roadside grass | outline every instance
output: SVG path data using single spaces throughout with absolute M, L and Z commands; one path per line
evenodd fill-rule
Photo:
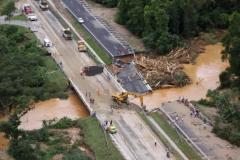
M 109 136 L 107 135 L 106 135 L 97 119 L 92 117 L 85 117 L 87 118 L 83 118 L 76 120 L 72 121 L 72 120 L 67 118 L 63 118 L 56 123 L 54 121 L 50 123 L 49 127 L 52 128 L 61 129 L 65 129 L 71 127 L 75 127 L 80 128 L 83 138 L 83 143 L 90 148 L 94 155 L 97 160 L 123 160 L 123 158 L 119 151 L 117 149 L 113 144 Z
M 84 142 L 93 150 L 97 160 L 123 160 L 123 157 L 113 144 L 109 136 L 107 134 L 106 139 L 104 133 L 99 123 L 96 118 L 88 117 L 87 118 L 81 119 L 79 121 L 80 126 L 84 133 Z M 107 142 L 106 144 L 106 140 L 107 138 Z
M 143 120 L 153 131 L 158 137 L 163 144 L 164 144 L 166 148 L 168 148 L 171 153 L 173 154 L 176 159 L 177 160 L 182 160 L 181 156 L 173 149 L 170 143 L 166 140 L 162 134 L 158 132 L 156 128 L 151 124 L 144 113 L 139 113 L 140 116 Z
M 22 14 L 20 15 L 10 17 L 10 20 L 16 20 L 27 21 L 28 20 L 25 15 Z
M 47 71 L 46 76 L 51 84 L 53 84 L 59 86 L 60 90 L 66 90 L 68 87 L 68 80 L 65 74 L 60 70 L 55 61 L 51 58 L 50 57 L 46 57 L 44 62 L 47 68 Z M 59 92 L 58 94 L 59 98 L 67 98 L 67 94 L 62 92 Z
M 72 20 L 74 21 L 71 21 L 73 26 L 74 26 L 77 31 L 79 31 L 79 32 L 84 39 L 93 49 L 104 62 L 106 65 L 107 63 L 107 65 L 112 63 L 112 60 L 108 55 L 96 41 L 90 34 L 90 33 L 87 32 L 76 20 Z
M 179 135 L 175 129 L 168 123 L 166 118 L 161 114 L 158 112 L 153 112 L 155 113 L 151 113 L 150 115 L 157 123 L 166 133 L 175 143 L 183 152 L 189 159 L 196 160 L 202 160 L 201 156 L 194 150 L 190 144 L 186 142 L 185 138 L 181 135 Z
M 96 118 L 91 117 L 87 117 L 82 119 L 72 120 L 65 117 L 57 121 L 56 119 L 47 121 L 43 121 L 43 128 L 35 130 L 29 131 L 21 131 L 21 137 L 11 140 L 9 148 L 9 153 L 17 160 L 33 159 L 50 160 L 55 159 L 59 156 L 63 156 L 63 160 L 88 160 L 92 159 L 101 160 L 125 160 L 120 153 L 115 147 L 112 142 L 109 136 L 105 134 Z M 81 150 L 81 147 L 85 148 L 86 152 Z
M 76 30 L 83 38 L 92 48 L 95 51 L 105 64 L 112 64 L 112 60 L 111 58 L 103 48 L 99 45 L 91 34 L 86 31 L 84 27 L 79 24 L 79 22 L 74 18 L 70 12 L 66 11 L 68 17 L 67 17 L 70 21 L 70 22 Z M 67 24 L 57 12 L 50 6 L 50 9 L 53 14 L 54 14 L 61 24 L 65 27 L 70 27 Z M 90 54 L 94 59 L 97 63 L 97 61 L 95 57 L 91 52 Z M 74 39 L 79 40 L 77 36 L 74 33 Z M 90 52 L 89 50 L 88 52 Z

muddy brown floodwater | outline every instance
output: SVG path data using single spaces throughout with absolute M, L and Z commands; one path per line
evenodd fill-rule
M 29 130 L 38 129 L 42 127 L 42 121 L 45 120 L 50 120 L 55 118 L 59 119 L 65 117 L 71 118 L 72 119 L 76 119 L 81 117 L 85 117 L 89 115 L 89 113 L 84 105 L 80 100 L 75 94 L 70 94 L 68 99 L 64 100 L 58 99 L 58 98 L 45 101 L 41 102 L 35 104 L 35 108 L 26 113 L 21 119 L 21 124 L 19 128 L 26 130 Z
M 8 139 L 4 137 L 4 133 L 0 132 L 0 160 L 3 159 L 4 159 L 8 160 L 9 158 L 9 156 L 7 154 L 7 149 L 9 144 L 9 140 Z M 1 121 L 5 121 L 9 118 L 6 116 L 0 115 L 0 123 Z
M 206 97 L 206 92 L 207 94 L 208 89 L 216 89 L 219 85 L 219 74 L 227 68 L 228 64 L 227 62 L 222 62 L 221 57 L 221 51 L 224 49 L 221 43 L 218 43 L 214 45 L 207 45 L 206 48 L 205 52 L 199 55 L 196 60 L 196 62 L 193 66 L 192 64 L 184 65 L 184 70 L 191 79 L 193 84 L 180 88 L 160 89 L 155 91 L 151 94 L 144 96 L 144 103 L 147 107 L 147 109 L 152 109 L 160 106 L 162 102 L 172 101 L 177 100 L 180 96 L 183 97 L 183 96 L 189 99 L 190 100 L 198 100 Z M 134 103 L 139 101 L 134 99 Z

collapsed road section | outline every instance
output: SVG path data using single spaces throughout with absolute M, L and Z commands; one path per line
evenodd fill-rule
M 78 21 L 96 40 L 101 46 L 103 48 L 104 48 L 111 58 L 115 60 L 121 57 L 129 55 L 134 55 L 134 51 L 130 49 L 123 46 L 120 41 L 115 38 L 113 34 L 111 34 L 103 24 L 99 22 L 97 18 L 92 14 L 88 11 L 88 10 L 84 5 L 85 2 L 81 1 L 80 2 L 76 0 L 62 0 L 64 4 L 67 9 Z M 118 80 L 121 84 L 127 91 L 143 93 L 151 91 L 151 88 L 137 70 L 134 63 L 127 63 L 120 67 L 122 68 L 116 75 Z

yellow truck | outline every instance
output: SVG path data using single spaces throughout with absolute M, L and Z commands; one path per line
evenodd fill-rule
M 81 40 L 80 39 L 77 43 L 78 47 L 77 45 L 78 49 L 78 51 L 81 52 L 86 52 L 87 50 L 85 43 Z

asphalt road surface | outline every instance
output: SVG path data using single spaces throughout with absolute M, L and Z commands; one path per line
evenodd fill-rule
M 95 38 L 109 54 L 112 57 L 124 56 L 125 55 L 133 54 L 132 52 L 127 49 L 121 44 L 119 40 L 118 40 L 105 28 L 103 24 L 102 24 L 91 14 L 88 11 L 81 3 L 80 1 L 76 0 L 63 0 L 64 3 L 68 9 L 75 17 L 76 18 L 83 18 L 84 22 L 82 24 Z
M 75 16 L 76 19 L 81 17 L 86 22 L 82 23 L 82 24 L 88 32 L 90 32 L 102 47 L 109 53 L 111 57 L 123 56 L 124 55 L 132 54 L 132 52 L 126 49 L 104 26 L 104 25 L 99 22 L 84 6 L 81 1 L 75 0 L 63 0 L 64 3 L 67 8 L 71 14 Z M 119 81 L 123 87 L 125 89 L 130 92 L 145 93 L 151 91 L 151 88 L 136 69 L 135 65 L 130 64 L 125 66 L 119 74 L 117 74 Z

